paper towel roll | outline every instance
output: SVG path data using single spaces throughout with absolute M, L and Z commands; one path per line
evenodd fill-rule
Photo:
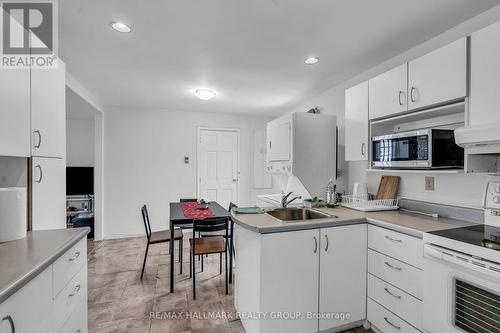
M 8 188 L 0 188 L 0 242 L 10 241 L 20 239 L 26 237 L 27 209 L 27 193 L 26 188 L 18 187 L 12 187 Z

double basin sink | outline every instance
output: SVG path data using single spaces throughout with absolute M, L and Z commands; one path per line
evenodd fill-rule
M 306 208 L 281 208 L 277 209 L 266 212 L 273 217 L 283 222 L 296 222 L 313 221 L 318 219 L 329 218 L 337 218 L 337 216 L 332 215 L 315 210 Z

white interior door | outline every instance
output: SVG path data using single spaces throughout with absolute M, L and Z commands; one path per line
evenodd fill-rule
M 215 201 L 227 209 L 230 202 L 238 203 L 239 161 L 239 132 L 234 130 L 200 129 L 198 135 L 198 160 L 197 164 L 198 186 L 198 197 L 210 201 Z

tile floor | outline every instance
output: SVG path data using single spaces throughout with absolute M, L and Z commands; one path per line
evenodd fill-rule
M 189 278 L 189 248 L 184 249 L 185 259 L 183 275 L 178 274 L 179 265 L 176 261 L 176 293 L 169 294 L 169 260 L 167 244 L 151 245 L 143 280 L 140 279 L 141 268 L 145 245 L 145 238 L 127 238 L 129 239 L 103 241 L 96 244 L 89 256 L 88 266 L 89 333 L 153 333 L 157 332 L 180 333 L 241 333 L 245 332 L 239 320 L 234 318 L 233 289 L 230 284 L 229 296 L 225 294 L 224 275 L 219 275 L 219 255 L 212 255 L 205 259 L 205 268 L 203 273 L 197 273 L 197 300 L 192 300 L 192 282 Z M 212 318 L 208 319 L 196 317 L 197 314 L 217 312 L 228 314 L 228 318 Z M 367 332 L 363 329 L 348 331 L 354 333 Z M 178 319 L 165 318 L 169 315 Z M 185 314 L 192 314 L 189 319 Z

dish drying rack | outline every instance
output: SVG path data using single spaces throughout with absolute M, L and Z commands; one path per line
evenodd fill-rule
M 367 195 L 343 195 L 342 198 L 341 206 L 352 209 L 366 212 L 395 210 L 399 209 L 399 199 L 378 199 L 380 200 L 373 199 L 373 195 L 369 194 Z

